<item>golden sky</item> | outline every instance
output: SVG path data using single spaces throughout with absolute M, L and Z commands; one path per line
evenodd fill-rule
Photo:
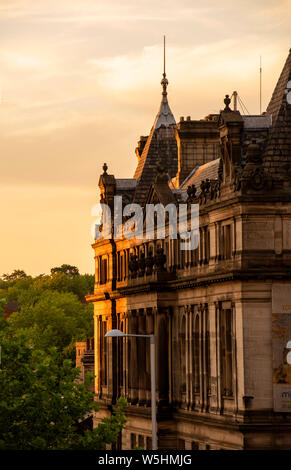
M 91 247 L 91 208 L 97 201 L 97 187 L 102 165 L 106 161 L 110 172 L 119 177 L 132 177 L 136 164 L 135 148 L 140 135 L 148 135 L 161 100 L 162 47 L 163 35 L 167 38 L 167 67 L 169 101 L 177 122 L 182 114 L 197 119 L 222 109 L 224 94 L 237 90 L 250 113 L 259 113 L 259 58 L 261 54 L 263 66 L 263 109 L 265 109 L 290 47 L 291 2 L 286 0 L 159 0 L 0 0 L 0 218 L 1 222 L 0 245 L 0 274 L 19 268 L 32 275 L 48 272 L 51 267 L 65 263 L 77 265 L 81 272 L 93 272 L 93 251 Z

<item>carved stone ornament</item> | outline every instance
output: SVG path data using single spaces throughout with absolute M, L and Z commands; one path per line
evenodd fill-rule
M 141 252 L 140 255 L 138 262 L 139 272 L 139 276 L 143 276 L 145 272 L 146 264 L 145 256 L 144 252 Z
M 249 145 L 247 151 L 246 158 L 247 156 L 247 163 L 245 167 L 238 165 L 233 166 L 232 177 L 232 182 L 234 191 L 244 190 L 252 190 L 257 191 L 268 190 L 272 188 L 273 182 L 272 178 L 270 174 L 266 173 L 262 164 L 262 158 L 260 146 L 253 140 Z
M 148 255 L 145 260 L 146 270 L 146 274 L 152 274 L 154 263 L 154 259 L 151 248 L 148 253 Z
M 196 194 L 197 190 L 195 185 L 194 184 L 187 186 L 187 194 L 188 196 L 187 201 L 191 202 L 192 201 L 196 198 Z
M 133 254 L 131 254 L 130 257 L 129 266 L 129 270 L 131 273 L 131 277 L 134 278 L 135 278 L 139 267 L 138 265 L 137 256 Z
M 165 269 L 164 265 L 165 265 L 166 260 L 166 256 L 162 247 L 160 247 L 157 249 L 157 253 L 155 257 L 154 263 L 157 271 L 164 271 Z
M 220 195 L 221 183 L 220 179 L 215 179 L 211 180 L 207 179 L 202 181 L 200 186 L 201 192 L 199 198 L 199 203 L 204 205 L 207 201 L 216 199 L 221 196 Z
M 245 190 L 249 189 L 259 191 L 266 189 L 271 189 L 273 184 L 272 177 L 264 171 L 263 167 L 259 166 L 246 167 L 244 168 L 237 166 L 233 170 L 233 183 L 234 191 Z

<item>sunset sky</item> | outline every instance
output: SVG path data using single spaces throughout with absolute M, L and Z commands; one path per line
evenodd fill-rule
M 177 122 L 181 115 L 199 119 L 222 108 L 224 95 L 237 90 L 250 113 L 259 114 L 259 60 L 262 55 L 263 71 L 263 111 L 267 105 L 290 48 L 291 1 L 278 0 L 178 0 L 6 0 L 0 0 L 0 213 L 1 217 L 0 274 L 19 268 L 33 275 L 49 272 L 50 268 L 65 263 L 77 265 L 81 272 L 93 272 L 93 251 L 91 247 L 91 208 L 98 200 L 98 181 L 104 161 L 116 177 L 132 177 L 137 161 L 134 151 L 140 135 L 148 135 L 161 100 L 162 49 L 164 33 L 167 41 L 167 69 L 169 101 Z

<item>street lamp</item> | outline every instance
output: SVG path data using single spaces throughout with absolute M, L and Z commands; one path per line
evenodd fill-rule
M 150 353 L 151 375 L 151 404 L 152 426 L 152 450 L 157 450 L 157 431 L 156 410 L 156 383 L 155 360 L 155 342 L 153 333 L 149 335 L 137 334 L 125 334 L 120 330 L 116 329 L 112 329 L 105 334 L 105 337 L 139 337 L 150 338 Z

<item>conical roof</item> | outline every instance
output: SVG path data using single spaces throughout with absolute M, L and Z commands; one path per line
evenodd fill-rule
M 160 107 L 155 120 L 154 125 L 153 124 L 154 129 L 158 129 L 162 126 L 166 127 L 175 127 L 176 129 L 176 122 L 173 114 L 170 108 L 167 97 L 167 91 L 168 81 L 166 77 L 166 74 L 164 72 L 163 77 L 161 83 L 163 87 L 162 99 Z
M 288 103 L 287 99 L 287 95 L 291 93 L 291 48 L 287 59 L 275 88 L 270 102 L 267 108 L 267 113 L 272 114 L 272 123 L 264 154 L 264 165 L 275 178 L 281 179 L 285 179 L 288 171 L 291 167 L 291 104 Z
M 149 135 L 136 169 L 134 176 L 137 180 L 137 184 L 134 202 L 142 205 L 146 199 L 149 190 L 155 179 L 156 173 L 156 167 L 160 158 L 165 159 L 165 164 L 168 170 L 169 178 L 175 177 L 177 170 L 177 145 L 175 137 L 176 122 L 168 102 L 167 95 L 168 80 L 164 71 L 161 83 L 163 87 L 162 99 L 160 107 Z
M 290 74 L 291 68 L 291 50 L 290 48 L 289 53 L 277 83 L 274 90 L 269 104 L 266 111 L 267 113 L 272 115 L 273 123 L 274 124 L 278 118 L 280 110 L 283 105 L 285 101 L 285 94 L 288 82 L 291 78 Z

